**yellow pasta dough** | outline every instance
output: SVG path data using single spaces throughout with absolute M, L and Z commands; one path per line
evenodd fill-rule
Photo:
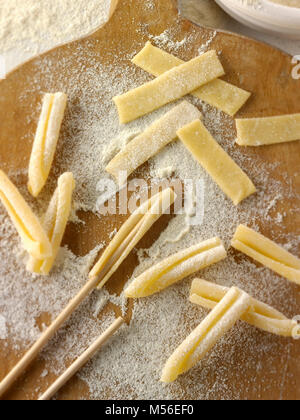
M 201 113 L 196 107 L 184 100 L 183 102 L 176 106 L 156 121 L 141 134 L 134 138 L 108 165 L 106 171 L 112 175 L 115 179 L 120 181 L 120 185 L 125 181 L 124 177 L 120 178 L 120 174 L 126 172 L 127 177 L 136 169 L 156 154 L 168 144 L 176 138 L 178 129 L 192 121 L 201 118 Z
M 300 260 L 274 242 L 262 235 L 243 225 L 238 227 L 232 242 L 232 246 L 275 272 L 291 281 L 300 285 Z
M 220 261 L 226 258 L 227 255 L 221 240 L 218 238 L 213 238 L 193 246 L 167 258 L 148 270 L 138 277 L 134 279 L 132 283 L 127 287 L 124 293 L 129 298 L 139 298 L 148 296 L 161 291 L 178 281 L 196 272 Z
M 179 138 L 187 148 L 210 175 L 228 197 L 237 205 L 243 200 L 252 194 L 256 192 L 256 188 L 246 174 L 242 170 L 229 156 L 214 139 L 199 119 L 184 127 L 177 132 Z
M 52 256 L 41 260 L 31 257 L 28 262 L 27 269 L 32 272 L 43 275 L 48 275 L 56 259 L 71 211 L 72 200 L 72 196 L 75 185 L 75 181 L 72 173 L 65 173 L 59 177 L 57 188 L 51 200 L 47 211 L 43 219 L 43 225 L 52 246 Z
M 215 51 L 210 51 L 190 61 L 173 68 L 155 79 L 141 86 L 113 99 L 117 107 L 121 123 L 127 123 L 151 112 L 165 105 L 183 97 L 197 88 L 225 74 L 224 70 L 219 60 Z
M 162 372 L 161 381 L 167 383 L 175 381 L 178 376 L 186 372 L 196 365 L 214 346 L 235 324 L 250 308 L 252 301 L 250 296 L 233 286 L 203 321 L 184 341 L 175 351 L 168 360 Z
M 300 140 L 300 112 L 299 114 L 295 114 L 271 117 L 261 118 L 239 119 L 236 120 L 237 136 L 237 144 L 244 146 L 258 146 L 275 144 Z
M 121 228 L 92 270 L 89 275 L 90 278 L 99 278 L 99 284 L 98 289 L 102 288 L 112 275 L 126 258 L 155 222 L 166 212 L 176 199 L 176 195 L 171 188 L 168 188 L 157 194 L 141 205 L 130 217 Z
M 215 79 L 191 93 L 196 97 L 232 116 L 234 116 L 242 107 L 252 94 L 220 79 Z M 149 42 L 147 42 L 144 48 L 133 58 L 132 62 L 149 73 L 157 77 L 175 67 L 181 65 L 184 61 L 154 46 Z
M 253 298 L 252 301 L 251 310 L 243 315 L 241 319 L 249 324 L 269 333 L 285 337 L 293 337 L 293 333 L 297 323 L 296 321 L 290 320 L 278 311 L 268 305 Z M 203 307 L 209 309 L 214 309 L 216 305 L 220 302 L 229 290 L 229 288 L 222 286 L 200 279 L 195 279 L 192 284 L 190 294 L 190 301 Z
M 30 255 L 37 258 L 42 258 L 51 257 L 52 253 L 52 248 L 47 236 L 38 219 L 34 214 L 16 187 L 8 178 L 3 171 L 0 170 L 0 198 L 15 226 L 21 238 L 23 246 Z
M 46 94 L 44 97 L 40 119 L 38 125 L 36 134 L 32 149 L 29 166 L 29 173 L 28 188 L 30 193 L 36 198 L 45 185 L 49 175 L 54 157 L 66 106 L 67 102 L 67 96 L 63 93 L 58 92 L 54 94 Z

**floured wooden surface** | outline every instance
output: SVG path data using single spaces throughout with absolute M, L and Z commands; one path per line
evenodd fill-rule
M 43 92 L 64 90 L 70 98 L 53 171 L 46 189 L 37 201 L 29 202 L 42 213 L 55 187 L 58 175 L 67 170 L 73 172 L 77 185 L 75 192 L 75 210 L 66 234 L 58 264 L 49 279 L 33 278 L 26 274 L 18 239 L 5 213 L 1 207 L 0 278 L 0 376 L 6 374 L 40 333 L 43 323 L 49 323 L 86 281 L 89 269 L 97 255 L 108 243 L 127 216 L 96 216 L 95 211 L 107 162 L 132 136 L 143 132 L 147 126 L 170 108 L 166 107 L 136 122 L 120 128 L 116 110 L 110 99 L 153 78 L 134 66 L 129 60 L 149 41 L 186 61 L 211 48 L 217 49 L 226 71 L 225 80 L 253 93 L 252 97 L 237 117 L 257 117 L 299 112 L 300 82 L 292 79 L 290 57 L 259 43 L 227 34 L 218 34 L 202 29 L 178 18 L 175 0 L 122 0 L 109 24 L 89 39 L 60 48 L 26 65 L 0 84 L 0 159 L 2 167 L 18 185 L 29 201 L 26 189 L 28 164 Z M 104 291 L 96 292 L 86 301 L 6 398 L 35 398 L 110 324 L 116 313 L 129 311 L 131 326 L 120 331 L 94 360 L 60 392 L 57 398 L 110 398 L 115 399 L 170 398 L 214 399 L 245 398 L 299 399 L 299 363 L 300 349 L 299 342 L 270 336 L 240 322 L 197 367 L 169 387 L 159 383 L 161 369 L 172 352 L 204 317 L 208 312 L 188 302 L 190 280 L 185 281 L 157 295 L 131 303 L 120 294 L 127 281 L 174 252 L 214 236 L 221 236 L 227 247 L 239 223 L 248 224 L 293 252 L 299 255 L 299 165 L 299 142 L 256 149 L 241 148 L 235 145 L 236 132 L 231 118 L 194 99 L 187 98 L 203 112 L 205 126 L 256 184 L 259 190 L 236 210 L 178 141 L 168 147 L 133 175 L 147 179 L 161 173 L 173 174 L 180 179 L 201 178 L 205 185 L 205 206 L 204 223 L 200 226 L 186 226 L 190 216 L 165 216 L 152 229 L 109 282 Z M 299 314 L 299 287 L 291 284 L 229 248 L 229 259 L 198 274 L 204 278 L 229 287 L 235 285 L 291 317 Z

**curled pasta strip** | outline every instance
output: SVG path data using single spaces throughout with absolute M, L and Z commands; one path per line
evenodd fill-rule
M 134 279 L 125 291 L 125 295 L 130 298 L 136 298 L 145 297 L 157 293 L 182 279 L 196 272 L 220 261 L 226 258 L 227 255 L 221 240 L 218 238 L 213 238 L 193 246 L 167 258 L 148 270 L 138 277 Z
M 241 319 L 249 324 L 269 333 L 285 337 L 292 337 L 294 329 L 297 324 L 296 322 L 287 318 L 274 308 L 253 298 L 251 311 L 244 314 Z M 220 302 L 229 290 L 229 288 L 222 286 L 200 279 L 195 279 L 192 284 L 190 295 L 190 301 L 207 309 L 214 309 L 216 305 Z
M 29 192 L 35 197 L 37 197 L 45 185 L 49 175 L 53 161 L 61 127 L 67 102 L 67 96 L 63 93 L 57 92 L 59 93 L 45 95 L 43 101 L 42 109 L 33 145 L 29 164 L 28 185 Z
M 278 274 L 295 283 L 300 285 L 300 259 L 296 257 L 274 242 L 257 232 L 241 224 L 238 228 L 232 241 L 232 246 L 236 249 L 241 252 L 272 270 Z
M 51 257 L 52 253 L 52 248 L 46 233 L 37 217 L 32 211 L 14 184 L 9 179 L 4 172 L 0 170 L 0 198 L 17 230 L 21 238 L 22 243 L 26 251 L 32 256 L 36 258 L 42 258 Z
M 99 282 L 98 289 L 102 288 L 109 279 L 127 257 L 133 249 L 153 225 L 170 207 L 174 202 L 177 196 L 171 188 L 168 188 L 163 191 L 155 195 L 139 207 L 129 218 L 123 225 L 117 234 L 104 252 L 101 257 L 90 272 L 89 277 L 91 278 L 99 278 Z
M 164 367 L 161 378 L 162 382 L 170 383 L 177 379 L 178 376 L 186 372 L 196 365 L 214 346 L 235 324 L 241 318 L 243 314 L 247 312 L 251 306 L 252 301 L 250 296 L 234 287 L 227 292 L 223 298 L 210 313 L 201 323 L 184 341 L 174 352 L 170 357 Z
M 43 275 L 48 275 L 53 266 L 59 250 L 70 214 L 72 202 L 72 196 L 75 185 L 75 181 L 72 173 L 65 173 L 59 177 L 57 188 L 50 202 L 46 213 L 43 219 L 43 225 L 52 247 L 52 256 L 44 259 L 39 259 L 31 257 L 28 262 L 27 269 L 32 272 Z

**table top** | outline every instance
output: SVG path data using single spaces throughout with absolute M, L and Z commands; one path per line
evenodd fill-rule
M 33 282 L 30 274 L 26 273 L 15 241 L 19 239 L 1 222 L 4 243 L 0 246 L 1 272 L 0 281 L 3 294 L 1 314 L 8 322 L 9 340 L 0 340 L 0 380 L 5 376 L 44 329 L 64 307 L 86 281 L 87 274 L 100 244 L 105 248 L 125 219 L 124 215 L 107 215 L 100 218 L 92 212 L 98 196 L 97 183 L 104 177 L 105 165 L 99 158 L 104 147 L 122 132 L 110 99 L 131 86 L 138 86 L 151 78 L 142 72 L 138 73 L 130 60 L 150 38 L 158 47 L 161 40 L 167 40 L 166 50 L 187 61 L 199 54 L 199 47 L 207 46 L 219 52 L 226 74 L 225 80 L 251 92 L 252 97 L 238 115 L 242 118 L 299 112 L 300 94 L 300 81 L 291 77 L 291 63 L 288 55 L 259 42 L 222 32 L 214 36 L 213 31 L 178 18 L 176 0 L 151 0 L 152 8 L 148 0 L 121 0 L 110 22 L 90 38 L 57 49 L 25 65 L 1 83 L 0 118 L 0 159 L 2 169 L 15 176 L 14 181 L 25 195 L 27 188 L 27 170 L 43 92 L 63 90 L 69 96 L 69 104 L 53 169 L 42 197 L 32 205 L 47 204 L 57 182 L 57 175 L 67 170 L 74 173 L 80 207 L 76 207 L 78 216 L 83 223 L 69 223 L 62 246 L 67 247 L 59 266 L 48 278 Z M 228 245 L 239 222 L 245 223 L 281 244 L 288 242 L 292 253 L 299 255 L 299 196 L 291 193 L 300 190 L 299 167 L 299 142 L 258 148 L 238 148 L 234 142 L 236 134 L 232 120 L 203 104 L 198 104 L 211 131 L 257 185 L 259 192 L 238 208 L 234 207 L 204 171 L 178 142 L 171 145 L 173 151 L 159 168 L 174 166 L 181 179 L 205 179 L 206 224 L 195 226 L 177 244 L 163 240 L 157 253 L 156 243 L 173 219 L 176 235 L 180 229 L 173 215 L 165 215 L 145 237 L 106 285 L 109 304 L 103 311 L 94 306 L 101 296 L 92 294 L 80 309 L 6 396 L 11 399 L 35 399 L 65 370 L 68 364 L 81 354 L 124 307 L 131 327 L 126 329 L 82 371 L 61 390 L 58 399 L 148 398 L 167 399 L 299 399 L 300 387 L 299 342 L 266 334 L 240 323 L 210 356 L 170 388 L 160 384 L 159 377 L 162 368 L 170 354 L 208 312 L 187 303 L 191 278 L 146 300 L 125 301 L 120 293 L 139 267 L 141 272 L 157 261 L 200 240 L 220 236 Z M 299 287 L 254 264 L 231 248 L 227 265 L 212 267 L 195 275 L 229 287 L 234 284 L 292 318 L 299 313 L 300 300 Z M 151 167 L 146 166 L 134 175 L 152 181 Z M 149 126 L 148 115 L 142 124 Z

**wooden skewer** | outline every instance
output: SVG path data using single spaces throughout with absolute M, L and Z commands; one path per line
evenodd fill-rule
M 104 287 L 104 279 L 107 280 L 104 276 L 108 273 L 106 270 L 111 268 L 111 263 L 115 263 L 115 257 L 119 258 L 119 254 L 115 252 L 116 255 L 113 255 L 110 262 L 108 262 L 101 272 L 94 276 L 91 276 L 89 281 L 86 284 L 72 300 L 62 312 L 40 337 L 37 341 L 3 380 L 0 384 L 0 398 L 7 392 L 10 387 L 28 367 L 42 349 L 55 334 L 58 330 L 82 302 L 99 284 L 99 288 Z M 147 212 L 142 220 L 127 236 L 123 243 L 129 246 L 131 242 L 138 233 L 139 228 L 142 228 L 143 222 L 148 220 L 149 215 Z M 156 221 L 155 216 L 150 222 L 148 228 Z M 155 207 L 157 200 L 153 203 L 149 200 L 150 203 Z M 173 198 L 175 198 L 173 192 Z
M 96 353 L 106 342 L 121 326 L 125 322 L 123 318 L 119 317 L 82 355 L 59 377 L 39 399 L 39 401 L 44 401 L 49 400 L 83 367 Z
M 0 384 L 0 398 L 7 392 L 10 387 L 20 376 L 37 356 L 41 350 L 55 334 L 58 330 L 87 296 L 88 296 L 90 292 L 96 288 L 99 282 L 99 278 L 93 278 L 86 283 L 86 284 L 80 291 L 75 298 L 74 297 L 71 301 L 63 311 L 47 329 L 41 336 L 37 341 L 17 364 L 8 374 L 3 380 Z

